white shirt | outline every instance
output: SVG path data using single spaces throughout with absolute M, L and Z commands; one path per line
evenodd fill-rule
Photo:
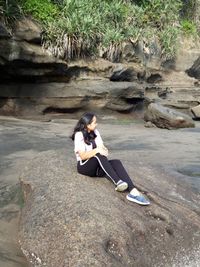
M 78 132 L 76 132 L 74 139 L 74 150 L 76 157 L 77 161 L 81 161 L 81 159 L 79 155 L 78 151 L 86 151 L 84 152 L 91 151 L 93 149 L 92 144 L 88 145 L 84 142 L 84 138 L 82 132 L 80 131 Z M 94 139 L 97 146 L 102 145 L 103 143 L 103 141 L 99 132 L 96 128 L 94 131 L 95 135 L 96 133 L 96 138 Z

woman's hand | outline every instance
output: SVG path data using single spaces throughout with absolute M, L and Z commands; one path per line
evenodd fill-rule
M 97 150 L 98 152 L 96 153 L 100 153 L 102 155 L 106 156 L 107 158 L 108 154 L 108 149 L 103 145 L 98 147 L 97 146 Z

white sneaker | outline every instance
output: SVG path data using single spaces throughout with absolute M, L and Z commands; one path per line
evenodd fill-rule
M 128 184 L 125 182 L 121 180 L 119 180 L 115 189 L 115 190 L 120 192 L 124 191 L 128 188 Z

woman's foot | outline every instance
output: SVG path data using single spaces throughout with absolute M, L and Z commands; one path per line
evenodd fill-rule
M 120 192 L 124 191 L 128 188 L 128 184 L 125 182 L 121 180 L 119 180 L 115 189 L 115 190 Z
M 150 205 L 150 200 L 149 202 L 148 198 L 143 195 L 135 188 L 131 190 L 131 191 L 126 197 L 128 200 L 136 203 L 142 205 Z

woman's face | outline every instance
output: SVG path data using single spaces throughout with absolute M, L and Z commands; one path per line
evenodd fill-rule
M 97 121 L 96 116 L 94 116 L 90 124 L 87 125 L 87 128 L 88 132 L 94 131 L 97 125 Z

